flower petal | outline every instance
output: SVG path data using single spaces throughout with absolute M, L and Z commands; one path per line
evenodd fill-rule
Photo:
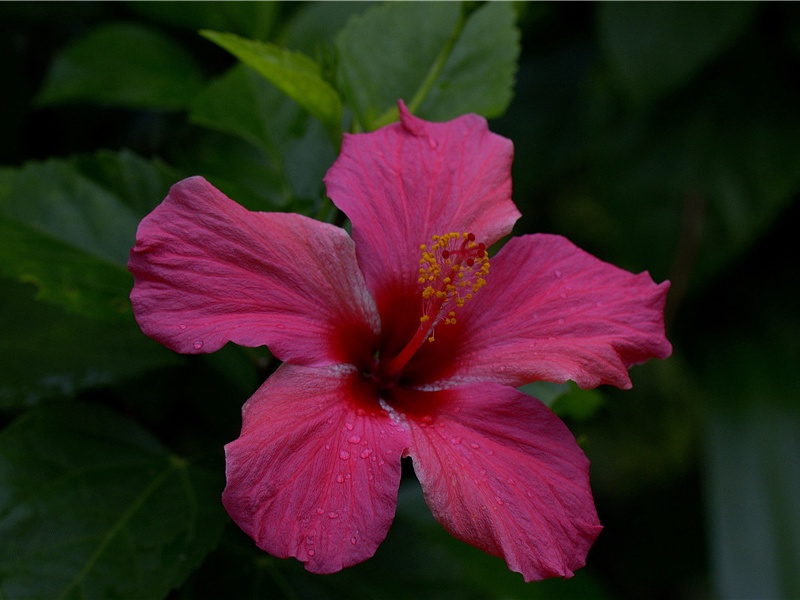
M 511 167 L 513 148 L 511 141 L 489 131 L 485 119 L 476 115 L 466 115 L 445 123 L 431 123 L 410 115 L 401 100 L 399 104 L 400 121 L 373 132 L 345 136 L 341 153 L 325 177 L 328 195 L 351 220 L 359 263 L 382 315 L 390 314 L 387 305 L 396 296 L 398 290 L 411 290 L 416 293 L 421 244 L 430 244 L 433 234 L 470 231 L 487 246 L 510 232 L 520 213 L 511 200 Z
M 201 177 L 192 177 L 173 186 L 164 202 L 141 222 L 128 264 L 135 281 L 131 297 L 136 318 L 145 333 L 174 350 L 183 353 L 213 352 L 229 341 L 246 346 L 267 345 L 278 358 L 304 364 L 352 362 L 358 348 L 368 352 L 380 320 L 357 265 L 352 240 L 339 228 L 295 214 L 251 212 L 232 201 Z
M 584 564 L 589 548 L 601 530 L 592 499 L 588 476 L 588 461 L 565 425 L 547 407 L 512 388 L 492 383 L 483 383 L 434 392 L 418 392 L 394 399 L 399 411 L 412 406 L 406 414 L 413 440 L 409 451 L 428 504 L 437 520 L 456 537 L 489 553 L 503 558 L 511 569 L 521 573 L 527 582 L 556 576 L 569 577 Z
M 457 370 L 452 376 L 456 381 L 489 380 L 516 386 L 538 380 L 561 382 L 571 379 L 585 389 L 605 383 L 628 389 L 631 385 L 627 369 L 651 358 L 665 358 L 671 354 L 671 346 L 665 337 L 663 312 L 669 281 L 656 285 L 646 272 L 635 275 L 593 257 L 561 236 L 538 234 L 512 239 L 493 259 L 487 285 L 463 308 L 459 318 L 460 329 L 453 358 Z
M 366 384 L 357 372 L 340 367 L 306 367 L 283 364 L 262 386 L 244 406 L 242 436 L 226 446 L 227 486 L 223 494 L 223 503 L 234 521 L 264 550 L 279 558 L 294 557 L 305 563 L 308 570 L 317 573 L 331 573 L 368 559 L 384 539 L 394 515 L 401 472 L 401 457 L 409 441 L 407 430 L 398 426 L 378 404 L 375 390 Z

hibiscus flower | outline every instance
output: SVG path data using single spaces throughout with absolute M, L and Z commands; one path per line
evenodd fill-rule
M 136 281 L 130 298 L 142 331 L 179 353 L 213 352 L 229 342 L 247 346 L 266 346 L 283 363 L 244 405 L 241 436 L 225 447 L 227 484 L 222 502 L 233 519 L 264 550 L 277 557 L 295 557 L 314 573 L 331 573 L 371 557 L 386 536 L 395 511 L 403 457 L 410 457 L 432 514 L 454 536 L 502 559 L 527 580 L 573 575 L 601 530 L 589 486 L 588 462 L 566 426 L 543 404 L 516 389 L 533 381 L 574 382 L 584 388 L 605 384 L 629 388 L 628 367 L 672 352 L 664 335 L 663 308 L 669 283 L 655 284 L 647 273 L 635 275 L 598 260 L 557 235 L 528 235 L 511 239 L 491 258 L 485 249 L 510 232 L 519 214 L 511 199 L 512 142 L 489 131 L 485 119 L 470 114 L 445 123 L 431 123 L 412 116 L 400 102 L 400 121 L 370 133 L 345 135 L 341 153 L 324 179 L 330 199 L 350 218 L 352 232 L 296 214 L 249 212 L 198 176 L 181 181 L 139 227 L 128 265 Z

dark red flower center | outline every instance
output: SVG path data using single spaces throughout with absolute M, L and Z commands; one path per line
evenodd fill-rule
M 434 235 L 430 247 L 424 244 L 420 246 L 421 253 L 418 281 L 421 287 L 422 311 L 418 327 L 409 341 L 395 356 L 379 361 L 375 375 L 381 382 L 392 381 L 403 369 L 426 341 L 430 343 L 435 342 L 435 328 L 440 325 L 455 325 L 457 311 L 485 284 L 490 265 L 484 244 L 476 242 L 474 234 L 452 232 L 441 235 Z

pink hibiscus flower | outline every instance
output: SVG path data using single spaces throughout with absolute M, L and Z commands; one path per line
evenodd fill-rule
M 664 334 L 663 307 L 669 283 L 655 284 L 647 273 L 634 275 L 598 260 L 556 235 L 529 235 L 511 239 L 491 260 L 484 249 L 510 232 L 519 214 L 511 199 L 512 142 L 488 131 L 485 119 L 470 114 L 446 123 L 431 123 L 412 116 L 400 102 L 400 122 L 371 133 L 346 135 L 340 155 L 325 177 L 328 195 L 352 222 L 352 239 L 343 229 L 296 214 L 249 212 L 198 176 L 180 182 L 140 225 L 128 265 L 136 280 L 130 299 L 142 331 L 179 353 L 213 352 L 229 342 L 247 346 L 266 345 L 283 363 L 244 405 L 241 436 L 226 446 L 227 484 L 222 501 L 234 521 L 272 556 L 299 558 L 312 573 L 331 573 L 371 557 L 387 533 L 395 511 L 403 457 L 410 456 L 428 504 L 437 520 L 454 536 L 503 559 L 527 580 L 573 575 L 601 530 L 589 487 L 588 462 L 566 426 L 546 406 L 515 389 L 532 381 L 575 382 L 583 388 L 606 384 L 629 388 L 628 367 L 672 352 Z

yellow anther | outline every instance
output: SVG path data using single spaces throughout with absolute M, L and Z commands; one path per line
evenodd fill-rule
M 484 245 L 475 241 L 475 236 L 469 233 L 450 232 L 432 236 L 432 245 L 420 245 L 421 255 L 418 281 L 422 285 L 423 307 L 423 316 L 419 322 L 430 325 L 429 342 L 434 340 L 433 327 L 440 322 L 450 326 L 456 323 L 455 309 L 462 307 L 466 301 L 472 299 L 474 293 L 486 284 L 485 277 L 489 270 L 489 262 Z

